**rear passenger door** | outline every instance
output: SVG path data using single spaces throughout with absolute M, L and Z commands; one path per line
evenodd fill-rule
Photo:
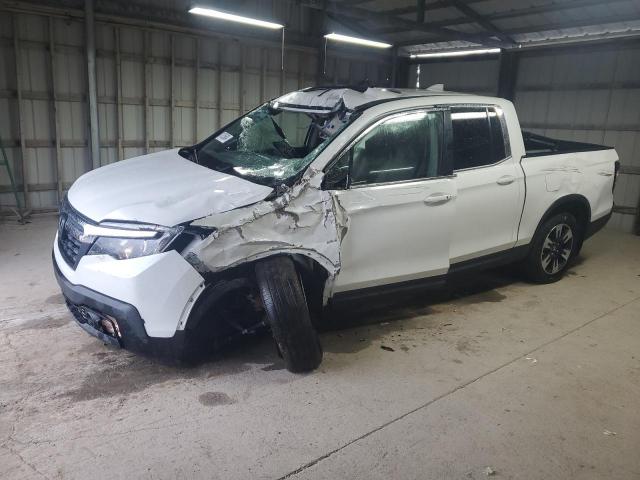
M 524 178 L 517 159 L 511 157 L 508 133 L 502 109 L 496 106 L 475 105 L 451 106 L 450 113 L 450 126 L 452 134 L 452 160 L 457 186 L 456 215 L 452 222 L 451 245 L 450 255 L 452 267 L 457 263 L 512 248 L 515 244 L 524 195 Z

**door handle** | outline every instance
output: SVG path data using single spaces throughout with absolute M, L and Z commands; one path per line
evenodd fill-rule
M 435 193 L 425 198 L 424 203 L 428 205 L 438 205 L 443 204 L 451 200 L 455 195 L 439 193 Z
M 614 174 L 609 172 L 603 171 L 599 171 L 598 173 L 599 175 L 609 177 L 614 175 Z
M 515 181 L 515 177 L 511 175 L 506 175 L 501 177 L 497 180 L 497 184 L 502 186 L 511 184 Z

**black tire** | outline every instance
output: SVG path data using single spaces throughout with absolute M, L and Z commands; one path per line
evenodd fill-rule
M 292 260 L 286 257 L 275 257 L 256 264 L 256 279 L 268 321 L 274 338 L 288 370 L 295 373 L 307 372 L 316 369 L 322 361 L 323 353 L 318 336 L 313 327 L 301 282 Z
M 582 241 L 582 232 L 574 216 L 569 213 L 561 213 L 553 216 L 544 222 L 538 229 L 531 244 L 531 249 L 523 264 L 525 274 L 530 281 L 543 284 L 556 282 L 561 278 L 579 251 Z

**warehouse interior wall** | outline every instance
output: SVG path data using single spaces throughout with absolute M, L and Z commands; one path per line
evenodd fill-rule
M 281 46 L 277 36 L 271 43 L 254 38 L 200 31 L 171 30 L 171 25 L 150 27 L 109 20 L 95 23 L 98 126 L 99 130 L 99 165 L 169 148 L 191 145 L 207 137 L 220 127 L 271 98 L 323 81 L 354 84 L 365 80 L 378 85 L 390 85 L 393 63 L 390 53 L 364 52 L 329 45 L 325 56 L 323 43 L 317 48 L 286 42 L 284 54 L 284 71 L 281 67 Z M 85 19 L 54 12 L 40 13 L 5 11 L 0 8 L 0 140 L 6 152 L 20 191 L 20 201 L 35 213 L 56 211 L 60 200 L 73 181 L 92 167 L 90 147 Z M 6 169 L 0 166 L 0 212 L 7 214 L 15 203 Z M 310 21 L 299 14 L 299 24 L 290 26 L 301 37 Z
M 523 129 L 555 138 L 615 146 L 620 158 L 621 170 L 616 186 L 614 214 L 607 228 L 639 233 L 640 171 L 640 41 L 611 42 L 597 45 L 547 48 L 518 52 L 516 75 L 514 79 L 514 101 Z M 447 90 L 493 95 L 498 95 L 500 56 L 427 62 L 410 66 L 409 86 L 415 86 L 417 81 L 422 88 L 442 82 Z
M 95 22 L 99 165 L 164 149 L 189 145 L 201 140 L 241 114 L 282 93 L 320 83 L 357 83 L 364 80 L 382 86 L 393 83 L 393 61 L 392 55 L 330 47 L 312 47 L 289 41 L 286 46 L 282 71 L 280 42 L 202 30 L 172 29 L 172 25 L 138 25 L 112 18 Z M 0 8 L 0 137 L 18 185 L 20 202 L 35 212 L 56 212 L 60 200 L 73 181 L 93 166 L 90 149 L 86 42 L 84 18 L 59 12 L 17 12 Z M 621 158 L 622 168 L 615 192 L 616 211 L 608 227 L 628 231 L 638 230 L 640 191 L 640 41 L 628 40 L 585 46 L 543 48 L 518 52 L 512 94 L 524 129 L 558 138 L 614 145 Z M 412 87 L 443 83 L 448 90 L 497 96 L 503 55 L 425 62 L 397 69 L 397 85 Z M 6 169 L 0 166 L 0 213 L 9 214 L 15 202 Z M 314 19 L 305 17 L 302 10 L 293 14 L 292 39 L 310 36 Z

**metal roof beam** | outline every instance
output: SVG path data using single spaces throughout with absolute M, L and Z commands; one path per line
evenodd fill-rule
M 515 43 L 512 38 L 505 34 L 490 21 L 467 4 L 460 0 L 450 0 L 452 6 L 453 6 L 467 17 L 479 25 L 505 42 L 510 43 Z
M 490 22 L 503 19 L 520 17 L 537 14 L 568 10 L 578 8 L 602 4 L 602 0 L 567 0 L 562 3 L 551 3 L 523 8 L 509 10 L 488 15 L 483 15 L 484 19 Z M 465 24 L 472 23 L 468 17 L 455 18 L 431 22 L 428 22 L 424 25 L 435 27 L 447 27 Z M 417 7 L 413 6 L 408 6 L 382 11 L 381 13 L 388 15 L 403 15 L 417 12 Z M 439 1 L 427 4 L 426 9 L 431 10 L 437 8 L 445 8 L 453 6 L 447 1 Z M 390 28 L 373 31 L 376 33 L 393 33 L 401 30 L 393 30 Z M 463 3 L 467 6 L 471 4 L 478 3 L 486 0 L 465 0 Z M 628 0 L 609 0 L 609 3 L 619 3 Z
M 366 37 L 370 35 L 370 32 L 366 30 L 363 26 L 354 19 L 350 18 L 342 17 L 330 12 L 326 12 L 326 16 L 333 21 L 360 35 Z
M 592 18 L 586 19 L 562 21 L 551 23 L 547 23 L 538 27 L 524 27 L 505 29 L 503 31 L 509 34 L 526 34 L 542 32 L 553 30 L 572 28 L 577 28 L 594 26 L 599 26 L 607 24 L 623 22 L 630 20 L 628 13 L 627 15 L 612 15 L 600 17 L 596 20 Z
M 418 12 L 419 6 L 408 5 L 410 6 L 400 7 L 381 11 L 386 15 L 402 15 L 414 13 Z M 447 8 L 451 6 L 448 0 L 438 0 L 438 1 L 427 3 L 425 6 L 425 11 L 437 10 L 438 9 Z M 478 3 L 487 0 L 465 0 L 464 4 L 469 4 Z
M 555 30 L 596 26 L 622 22 L 630 20 L 628 15 L 609 15 L 611 16 L 601 17 L 594 24 L 594 19 L 586 19 L 565 21 L 550 23 L 536 27 L 522 27 L 510 29 L 504 29 L 503 32 L 510 35 L 522 35 L 538 33 Z M 395 44 L 399 47 L 405 46 L 420 45 L 421 43 L 409 42 Z M 431 41 L 426 41 L 422 43 L 431 43 Z M 526 45 L 527 41 L 522 44 Z
M 425 20 L 425 14 L 426 0 L 417 0 L 417 7 L 416 22 L 419 24 L 423 24 Z
M 372 11 L 362 8 L 346 6 L 342 3 L 333 1 L 324 0 L 299 0 L 300 5 L 310 8 L 322 10 L 333 13 L 337 15 L 349 17 L 359 20 L 367 20 L 384 25 L 392 25 L 399 30 L 405 31 L 410 30 L 419 31 L 431 34 L 436 38 L 431 37 L 428 42 L 441 41 L 461 40 L 488 46 L 501 47 L 505 46 L 505 42 L 494 39 L 486 35 L 471 34 L 445 28 L 437 27 L 432 27 L 425 24 L 421 25 L 408 20 L 395 17 L 382 13 Z

